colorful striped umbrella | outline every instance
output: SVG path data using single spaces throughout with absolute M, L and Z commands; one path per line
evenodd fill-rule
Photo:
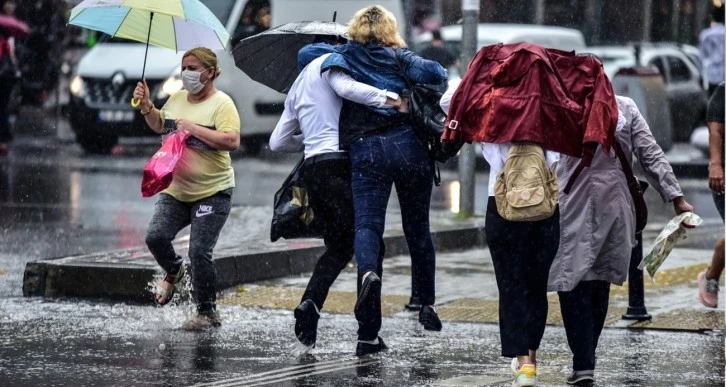
M 118 37 L 138 41 L 147 44 L 147 54 L 149 44 L 180 51 L 202 46 L 212 49 L 226 49 L 230 36 L 224 26 L 210 10 L 198 0 L 84 0 L 72 9 L 68 23 L 82 27 L 103 32 L 113 37 Z M 145 72 L 146 53 L 142 73 L 142 79 Z

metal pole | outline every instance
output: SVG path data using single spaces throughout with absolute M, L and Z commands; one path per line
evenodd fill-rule
M 442 1 L 443 0 L 434 0 L 433 3 L 433 14 L 436 19 L 441 23 L 443 23 Z
M 642 22 L 643 20 L 642 27 L 642 40 L 646 42 L 651 41 L 652 17 L 652 10 L 653 0 L 643 0 L 643 15 Z
M 602 15 L 601 8 L 601 3 L 595 0 L 587 0 L 585 8 L 585 18 L 586 22 L 584 26 L 588 36 L 590 45 L 596 45 L 600 43 L 601 29 L 602 25 L 601 23 Z
M 475 146 L 472 144 L 465 144 L 462 148 L 458 160 L 458 167 L 460 186 L 460 206 L 459 213 L 465 216 L 470 216 L 474 214 L 475 192 Z M 463 18 L 462 29 L 462 46 L 460 62 L 462 63 L 462 78 L 466 72 L 469 64 L 478 49 L 478 39 L 477 32 L 479 20 L 480 6 L 479 0 L 462 0 L 462 14 Z
M 536 1 L 535 6 L 535 24 L 543 25 L 545 22 L 545 11 L 546 9 L 545 0 L 534 0 Z
M 406 22 L 404 24 L 405 34 L 404 39 L 408 44 L 413 44 L 413 32 L 412 25 L 414 21 L 413 19 L 414 15 L 414 0 L 403 0 L 402 3 L 403 11 L 406 18 Z
M 628 291 L 629 305 L 626 314 L 621 317 L 625 320 L 636 320 L 640 321 L 649 320 L 653 317 L 648 314 L 644 302 L 644 294 L 643 273 L 642 269 L 637 269 L 643 258 L 642 237 L 642 232 L 636 235 L 636 246 L 632 249 L 628 279 Z
M 671 37 L 672 41 L 678 42 L 680 33 L 680 14 L 681 4 L 680 0 L 673 0 L 672 4 L 671 25 L 671 29 L 672 35 Z

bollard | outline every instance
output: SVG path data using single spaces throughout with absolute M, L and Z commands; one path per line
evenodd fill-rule
M 632 249 L 628 278 L 628 291 L 629 305 L 626 313 L 621 318 L 625 320 L 635 320 L 642 321 L 649 320 L 653 317 L 648 314 L 644 302 L 644 294 L 643 273 L 642 269 L 637 269 L 643 258 L 642 233 L 636 233 L 636 246 Z

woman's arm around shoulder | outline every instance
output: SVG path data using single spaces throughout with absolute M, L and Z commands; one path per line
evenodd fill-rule
M 437 62 L 430 60 L 424 59 L 407 49 L 399 48 L 396 52 L 405 73 L 413 82 L 438 85 L 446 81 L 448 77 L 446 70 Z

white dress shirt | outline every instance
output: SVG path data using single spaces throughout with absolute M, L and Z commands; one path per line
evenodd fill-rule
M 301 72 L 290 89 L 286 98 L 282 115 L 271 135 L 269 144 L 271 150 L 290 153 L 304 151 L 306 159 L 316 155 L 332 152 L 339 152 L 339 122 L 342 103 L 341 97 L 357 103 L 379 108 L 386 107 L 387 98 L 397 99 L 399 95 L 358 82 L 340 70 L 332 69 L 321 74 L 321 65 L 329 54 L 325 54 L 309 63 Z
M 488 185 L 488 196 L 495 196 L 494 189 L 497 177 L 502 172 L 511 144 L 510 142 L 502 143 L 493 143 L 481 142 L 482 155 L 490 166 Z M 452 97 L 458 86 L 460 81 L 451 81 L 449 87 L 440 100 L 440 106 L 447 115 L 448 113 Z M 560 152 L 545 151 L 545 157 L 550 168 L 554 169 L 554 166 L 560 158 Z

